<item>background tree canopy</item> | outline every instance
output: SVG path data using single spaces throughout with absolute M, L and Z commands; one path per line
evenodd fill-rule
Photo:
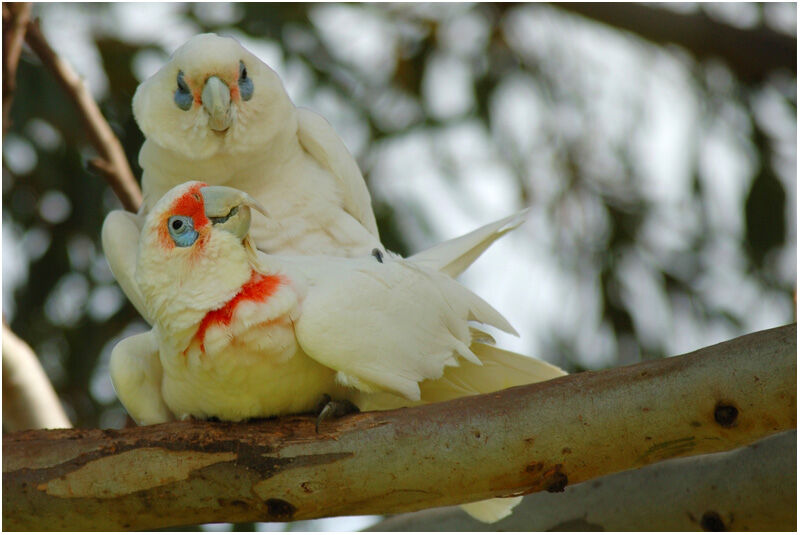
M 571 371 L 616 366 L 685 352 L 749 332 L 790 322 L 795 318 L 796 253 L 796 4 L 613 5 L 439 4 L 50 4 L 33 5 L 52 47 L 81 73 L 119 138 L 138 177 L 137 154 L 143 140 L 131 113 L 131 99 L 138 83 L 156 71 L 174 49 L 196 33 L 210 31 L 234 36 L 277 71 L 295 103 L 318 111 L 332 123 L 359 162 L 370 187 L 382 238 L 388 248 L 408 254 L 525 207 L 531 207 L 530 222 L 494 246 L 462 279 L 508 317 L 522 335 L 519 339 L 497 335 L 500 346 L 545 358 Z M 112 280 L 100 247 L 100 228 L 105 214 L 121 205 L 105 182 L 86 168 L 94 154 L 76 112 L 50 74 L 27 49 L 20 62 L 10 124 L 3 141 L 3 313 L 13 330 L 34 347 L 76 427 L 122 427 L 126 416 L 113 391 L 106 366 L 113 343 L 146 327 Z

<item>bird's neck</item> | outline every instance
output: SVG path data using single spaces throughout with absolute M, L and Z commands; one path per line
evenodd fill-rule
M 218 308 L 208 311 L 200 321 L 193 337 L 200 345 L 201 350 L 205 350 L 204 346 L 206 334 L 209 328 L 216 327 L 229 328 L 240 305 L 248 302 L 260 305 L 268 305 L 270 300 L 282 285 L 286 284 L 285 279 L 279 275 L 266 275 L 253 271 L 249 280 L 243 285 L 235 296 Z

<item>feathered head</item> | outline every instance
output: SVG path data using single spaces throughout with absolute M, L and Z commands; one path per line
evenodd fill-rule
M 277 132 L 284 131 L 287 125 L 296 125 L 296 109 L 286 93 L 276 73 L 232 38 L 209 33 L 195 36 L 175 51 L 170 60 L 159 71 L 139 85 L 133 99 L 134 116 L 140 128 L 148 139 L 165 148 L 192 159 L 208 158 L 219 153 L 236 154 L 257 150 L 269 142 Z

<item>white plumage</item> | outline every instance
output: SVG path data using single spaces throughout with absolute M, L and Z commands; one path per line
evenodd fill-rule
M 102 232 L 103 247 L 112 272 L 137 309 L 146 318 L 133 281 L 135 258 L 130 250 L 118 246 L 119 238 L 127 233 L 131 224 L 141 227 L 144 217 L 168 190 L 188 180 L 201 180 L 246 191 L 270 211 L 271 219 L 254 213 L 252 237 L 257 248 L 271 253 L 352 256 L 362 255 L 381 245 L 369 193 L 357 164 L 329 123 L 315 112 L 294 106 L 276 73 L 232 38 L 201 33 L 179 47 L 163 67 L 138 87 L 133 99 L 134 116 L 146 139 L 139 154 L 144 202 L 137 217 L 114 211 L 105 220 Z M 253 91 L 248 99 L 243 98 L 243 76 Z M 181 107 L 178 93 L 183 90 L 189 107 Z
M 324 394 L 352 401 L 363 410 L 384 409 L 445 400 L 561 376 L 563 371 L 547 363 L 492 347 L 484 342 L 490 339 L 475 323 L 515 332 L 505 319 L 487 303 L 445 273 L 448 269 L 460 271 L 495 239 L 515 226 L 519 218 L 507 219 L 419 255 L 421 261 L 369 254 L 355 258 L 320 256 L 291 257 L 268 255 L 255 249 L 248 234 L 250 219 L 248 205 L 254 204 L 246 194 L 227 188 L 209 188 L 190 182 L 169 191 L 148 216 L 139 239 L 135 280 L 142 304 L 155 329 L 121 343 L 112 351 L 111 376 L 119 397 L 131 415 L 142 425 L 164 421 L 165 414 L 236 421 L 313 410 Z M 494 500 L 469 505 L 469 513 L 489 522 L 507 514 L 518 499 L 498 503 Z M 176 217 L 191 225 L 196 239 L 181 247 L 185 235 L 173 236 Z M 437 249 L 445 260 L 437 260 Z
M 295 108 L 276 73 L 232 38 L 201 33 L 176 50 L 168 63 L 138 87 L 133 99 L 134 116 L 146 139 L 138 158 L 143 171 L 144 214 L 171 188 L 188 180 L 200 179 L 246 191 L 268 209 L 272 216 L 269 220 L 256 213 L 251 233 L 257 247 L 267 252 L 330 254 L 341 256 L 363 254 L 380 244 L 369 193 L 357 164 L 328 122 L 313 111 Z M 230 93 L 228 125 L 222 130 L 212 128 L 210 120 L 213 115 L 203 90 L 211 78 L 221 80 Z M 189 110 L 181 109 L 175 102 L 178 73 L 194 99 Z M 252 84 L 252 96 L 248 101 L 241 98 L 239 86 L 241 64 Z

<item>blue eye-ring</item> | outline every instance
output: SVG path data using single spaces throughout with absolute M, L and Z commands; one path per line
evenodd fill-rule
M 192 218 L 188 216 L 171 216 L 168 220 L 167 224 L 169 233 L 176 246 L 181 247 L 186 247 L 190 246 L 196 241 L 198 234 L 194 228 L 194 224 Z
M 174 101 L 179 108 L 185 111 L 190 109 L 194 100 L 190 90 L 184 79 L 184 73 L 179 70 L 177 77 L 177 88 L 174 94 Z
M 247 76 L 247 69 L 243 62 L 240 59 L 239 74 L 239 78 L 238 82 L 241 99 L 246 101 L 251 99 L 254 91 L 254 87 L 252 79 Z

